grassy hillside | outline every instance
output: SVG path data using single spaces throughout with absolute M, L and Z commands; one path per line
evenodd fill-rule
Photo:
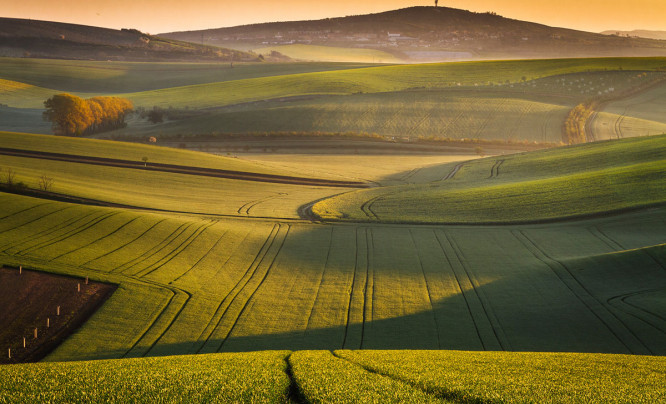
M 0 57 L 27 57 L 67 59 L 102 60 L 120 60 L 163 61 L 168 60 L 207 61 L 257 61 L 256 55 L 236 50 L 200 45 L 197 40 L 193 43 L 151 36 L 134 29 L 116 30 L 83 25 L 25 19 L 7 18 L 0 18 Z
M 56 88 L 60 91 L 110 93 L 135 92 L 165 88 L 234 80 L 332 70 L 342 70 L 367 66 L 358 64 L 338 63 L 236 63 L 232 69 L 229 64 L 211 63 L 149 63 L 52 60 L 17 58 L 0 58 L 0 78 L 40 87 Z
M 114 402 L 163 400 L 197 402 L 286 402 L 290 399 L 302 399 L 311 402 L 482 402 L 489 400 L 511 403 L 539 402 L 550 403 L 602 402 L 611 403 L 649 403 L 663 401 L 666 397 L 663 383 L 665 362 L 662 357 L 583 354 L 491 353 L 451 351 L 298 351 L 206 355 L 85 362 L 47 363 L 11 366 L 0 369 L 0 400 L 69 402 L 84 400 Z
M 487 158 L 463 164 L 453 178 L 428 184 L 388 187 L 348 193 L 319 202 L 313 208 L 313 212 L 321 218 L 337 220 L 436 223 L 489 223 L 532 221 L 579 216 L 666 203 L 666 188 L 663 179 L 666 174 L 666 135 L 591 144 L 512 156 Z M 443 179 L 455 168 L 451 165 L 439 167 Z

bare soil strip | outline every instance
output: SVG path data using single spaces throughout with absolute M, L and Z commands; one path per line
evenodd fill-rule
M 2 349 L 0 363 L 7 364 L 12 363 L 35 362 L 43 358 L 86 321 L 106 300 L 117 289 L 116 285 L 90 281 L 86 284 L 84 279 L 58 275 L 30 270 L 14 268 L 0 267 L 0 345 Z M 23 337 L 26 341 L 25 349 L 23 345 Z M 35 338 L 35 329 L 37 329 L 37 338 Z
M 0 155 L 7 155 L 21 157 L 43 159 L 104 166 L 136 169 L 150 171 L 168 172 L 182 174 L 251 181 L 300 185 L 334 187 L 368 188 L 368 184 L 356 181 L 343 181 L 289 176 L 246 172 L 227 170 L 185 166 L 157 163 L 147 163 L 136 161 L 74 155 L 7 148 L 0 148 Z

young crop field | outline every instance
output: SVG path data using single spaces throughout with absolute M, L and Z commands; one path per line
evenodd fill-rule
M 580 59 L 469 62 L 385 66 L 337 63 L 241 64 L 235 67 L 213 64 L 161 63 L 119 63 L 44 61 L 17 59 L 0 59 L 0 103 L 9 107 L 2 112 L 7 118 L 4 130 L 44 131 L 45 127 L 34 111 L 42 109 L 44 100 L 66 90 L 84 98 L 100 95 L 118 95 L 130 99 L 137 108 L 174 108 L 196 116 L 153 125 L 138 118 L 131 120 L 127 128 L 107 134 L 111 136 L 150 136 L 260 132 L 334 132 L 375 133 L 388 137 L 414 138 L 423 137 L 559 143 L 562 139 L 562 125 L 572 107 L 589 99 L 626 93 L 664 75 L 665 58 L 600 58 Z M 658 123 L 650 125 L 642 117 L 637 120 L 626 119 L 622 131 L 633 136 L 640 136 L 659 129 Z M 599 131 L 598 140 L 611 136 L 603 124 L 590 126 L 590 131 Z M 644 115 L 650 109 L 638 103 L 634 115 Z M 26 115 L 23 108 L 34 112 Z
M 450 164 L 438 168 L 442 174 L 442 180 L 427 184 L 407 185 L 351 192 L 319 202 L 313 206 L 313 213 L 321 218 L 335 220 L 426 223 L 469 223 L 530 222 L 624 210 L 663 204 L 666 199 L 666 135 L 636 138 L 610 143 L 597 143 L 581 146 L 548 150 L 521 155 L 491 157 L 458 165 Z
M 119 285 L 102 307 L 39 364 L 15 365 L 0 368 L 0 401 L 103 401 L 152 400 L 208 402 L 394 402 L 531 402 L 657 402 L 665 400 L 663 362 L 666 351 L 666 249 L 664 191 L 666 136 L 643 137 L 465 161 L 443 156 L 309 156 L 236 159 L 161 147 L 81 139 L 2 133 L 3 147 L 122 159 L 222 169 L 228 168 L 266 174 L 296 173 L 305 178 L 362 179 L 375 184 L 370 190 L 261 182 L 22 156 L 1 155 L 0 182 L 14 172 L 13 183 L 22 182 L 34 189 L 41 174 L 53 177 L 52 192 L 80 199 L 73 203 L 29 196 L 19 187 L 0 194 L 0 264 Z M 435 222 L 479 220 L 478 206 L 495 213 L 495 221 L 559 219 L 553 223 L 482 225 L 442 225 Z M 309 221 L 303 207 L 322 199 L 312 209 L 335 209 L 343 223 Z M 606 214 L 564 221 L 573 212 Z M 134 206 L 141 209 L 89 205 L 90 201 Z M 539 203 L 541 194 L 558 203 Z M 399 221 L 427 222 L 422 224 L 390 224 Z M 620 207 L 634 210 L 609 215 Z
M 444 351 L 345 351 L 277 351 L 246 353 L 233 353 L 112 360 L 14 365 L 0 368 L 0 402 L 24 402 L 47 401 L 53 403 L 87 401 L 119 403 L 130 401 L 242 402 L 265 403 L 308 402 L 312 403 L 393 402 L 441 403 L 478 402 L 526 403 L 530 402 L 561 403 L 595 402 L 616 403 L 654 403 L 666 400 L 664 361 L 663 357 L 615 355 L 552 353 L 511 353 Z

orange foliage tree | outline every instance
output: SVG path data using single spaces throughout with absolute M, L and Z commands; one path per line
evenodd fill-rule
M 71 94 L 64 93 L 55 95 L 44 102 L 46 109 L 43 114 L 45 120 L 52 122 L 54 133 L 64 135 L 77 136 L 125 127 L 125 119 L 128 114 L 133 111 L 133 105 L 131 101 L 117 97 L 95 97 L 86 100 Z

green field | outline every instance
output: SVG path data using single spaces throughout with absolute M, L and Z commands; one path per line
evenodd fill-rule
M 5 366 L 0 371 L 0 402 L 21 402 L 48 401 L 53 403 L 87 401 L 101 402 L 156 401 L 281 403 L 286 402 L 331 402 L 340 403 L 363 402 L 403 402 L 436 403 L 448 402 L 563 403 L 595 402 L 614 403 L 651 403 L 666 400 L 664 385 L 666 363 L 662 357 L 587 354 L 495 353 L 452 351 L 325 351 L 270 352 L 222 354 L 81 362 L 48 363 Z
M 405 65 L 385 51 L 296 45 L 271 49 L 307 63 L 139 63 L 0 58 L 0 147 L 32 151 L 31 157 L 0 153 L 0 264 L 116 284 L 118 288 L 98 310 L 39 363 L 0 366 L 0 402 L 418 402 L 495 403 L 666 402 L 666 134 L 666 58 L 612 58 L 488 61 Z M 94 136 L 138 143 L 37 135 L 51 131 L 41 117 L 45 99 L 65 91 L 84 98 L 113 95 L 129 98 L 137 107 L 172 109 L 186 117 L 153 124 L 135 114 L 124 128 Z M 561 144 L 571 110 L 588 104 L 582 137 L 608 141 L 511 154 Z M 268 182 L 268 175 L 364 182 L 368 189 Z M 76 162 L 38 157 L 39 151 L 89 157 Z M 204 168 L 244 173 L 243 179 L 206 176 Z M 3 352 L 20 350 L 24 330 L 19 330 Z M 118 167 L 98 161 L 102 157 L 137 163 Z M 158 169 L 158 163 L 190 167 L 177 173 Z M 43 176 L 53 181 L 48 193 L 37 189 Z
M 297 44 L 295 45 L 284 45 L 253 49 L 253 52 L 258 54 L 267 55 L 274 51 L 279 52 L 293 59 L 307 61 L 334 62 L 351 62 L 374 63 L 401 63 L 400 59 L 389 53 L 373 49 L 355 48 L 309 45 Z
M 584 146 L 554 149 L 521 155 L 491 157 L 463 164 L 451 179 L 445 174 L 456 169 L 456 164 L 436 168 L 442 173 L 441 180 L 426 184 L 404 185 L 351 192 L 317 203 L 312 210 L 319 218 L 336 220 L 417 223 L 481 223 L 530 222 L 639 208 L 662 204 L 666 199 L 666 135 L 641 138 L 634 138 L 611 143 L 594 143 Z
M 57 172 L 54 191 L 140 206 L 144 211 L 74 205 L 2 193 L 5 212 L 0 223 L 0 259 L 6 263 L 30 265 L 40 269 L 90 276 L 122 285 L 94 318 L 52 354 L 51 360 L 275 349 L 404 348 L 563 351 L 663 354 L 662 285 L 664 207 L 605 218 L 541 225 L 472 227 L 383 225 L 362 222 L 326 226 L 297 219 L 299 205 L 346 190 L 258 183 L 97 166 L 82 169 L 80 164 L 13 157 L 2 158 L 25 182 L 43 172 Z M 536 181 L 542 187 L 567 172 L 602 173 L 607 179 L 638 166 L 661 179 L 664 136 L 587 145 L 506 157 L 497 180 L 508 187 Z M 384 175 L 386 181 L 408 180 L 415 183 L 398 187 L 436 190 L 451 180 L 460 194 L 493 180 L 485 178 L 496 160 L 468 161 L 452 179 L 441 182 L 455 163 L 438 164 L 392 177 Z M 409 199 L 413 194 L 404 191 L 399 219 L 413 208 L 440 207 Z M 322 205 L 350 195 L 391 191 L 396 187 L 380 187 L 322 201 Z M 644 204 L 644 193 L 622 194 L 619 181 L 615 189 L 636 205 Z M 62 138 L 77 145 L 90 144 L 92 150 L 106 142 Z M 535 202 L 527 219 L 539 220 L 543 208 Z M 164 149 L 165 155 L 189 157 L 197 153 Z M 471 208 L 457 214 L 469 221 L 478 214 Z M 584 191 L 602 201 L 605 194 L 589 187 Z M 663 199 L 663 181 L 656 181 L 657 198 Z M 614 210 L 613 201 L 605 201 L 598 209 Z M 614 298 L 626 295 L 640 308 Z M 244 161 L 208 156 L 219 163 Z M 559 210 L 565 217 L 572 200 Z M 640 277 L 627 269 L 641 267 Z M 384 214 L 377 202 L 372 210 Z M 569 189 L 582 191 L 571 181 Z M 173 214 L 152 209 L 179 211 Z
M 136 106 L 150 109 L 155 106 L 198 111 L 195 117 L 153 125 L 133 118 L 128 127 L 102 136 L 147 136 L 265 132 L 333 132 L 376 133 L 386 137 L 474 139 L 559 143 L 562 139 L 561 127 L 569 110 L 589 98 L 622 93 L 662 77 L 666 62 L 665 58 L 615 58 L 467 62 L 409 65 L 381 65 L 322 62 L 315 63 L 241 64 L 234 67 L 216 64 L 158 63 L 110 63 L 75 61 L 48 61 L 2 58 L 0 62 L 0 103 L 9 107 L 0 111 L 4 123 L 0 130 L 44 132 L 45 127 L 38 114 L 45 100 L 56 93 L 67 91 L 86 98 L 96 95 L 118 95 L 129 98 Z M 661 120 L 646 120 L 645 115 L 655 110 L 653 104 L 637 102 L 620 129 L 627 136 L 642 136 L 662 129 Z M 599 123 L 590 126 L 599 140 L 614 136 L 605 122 L 619 114 L 609 106 L 609 110 L 597 115 Z

